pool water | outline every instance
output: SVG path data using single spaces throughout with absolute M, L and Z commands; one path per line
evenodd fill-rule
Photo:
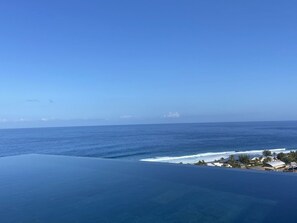
M 119 223 L 123 222 L 132 223 L 184 222 L 188 223 L 201 222 L 293 222 L 297 217 L 297 174 L 287 173 L 249 171 L 207 167 L 201 167 L 185 165 L 152 163 L 76 157 L 45 155 L 23 155 L 0 158 L 0 223 L 13 222 L 29 223 L 38 222 L 47 223 L 98 222 L 102 223 L 113 222 Z

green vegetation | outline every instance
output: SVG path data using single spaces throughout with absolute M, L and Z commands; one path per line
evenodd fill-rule
M 277 156 L 278 159 L 286 163 L 287 164 L 288 164 L 292 162 L 297 162 L 297 151 L 292 151 L 289 153 L 279 153 Z
M 280 152 L 277 156 L 277 159 L 282 160 L 286 157 L 286 154 L 285 154 L 281 152 L 281 154 Z
M 249 156 L 245 154 L 243 154 L 239 155 L 238 159 L 239 157 L 239 162 L 241 162 L 243 164 L 249 164 L 250 162 L 250 157 Z
M 231 165 L 233 168 L 240 168 L 240 164 L 239 164 L 237 160 L 236 162 L 234 155 L 230 155 L 228 159 L 227 164 Z
M 205 160 L 200 161 L 200 160 L 196 163 L 194 164 L 197 165 L 204 166 L 208 164 L 204 161 Z
M 257 167 L 255 166 L 259 167 L 263 166 L 263 164 L 261 160 L 261 157 L 257 157 L 259 158 L 256 158 L 252 160 L 250 160 L 250 166 L 252 166 Z
M 267 165 L 267 163 L 272 161 L 272 159 L 270 157 L 266 157 L 263 161 L 264 166 L 266 163 Z
M 272 155 L 272 152 L 268 150 L 264 150 L 262 153 L 264 157 L 267 157 Z
M 230 155 L 229 157 L 229 161 L 230 163 L 234 163 L 236 161 L 234 155 Z
M 272 161 L 275 160 L 279 160 L 284 162 L 289 165 L 292 161 L 297 163 L 297 151 L 293 151 L 288 153 L 277 153 L 279 154 L 273 153 L 273 154 L 268 150 L 264 150 L 263 152 L 263 156 L 251 159 L 250 156 L 246 154 L 242 154 L 238 156 L 230 155 L 228 159 L 221 158 L 221 159 L 213 161 L 212 163 L 217 166 L 231 167 L 234 168 L 260 169 L 264 170 L 267 163 Z M 196 162 L 195 165 L 203 166 L 205 166 L 208 164 L 203 160 Z M 281 170 L 284 171 L 289 171 L 287 170 L 289 169 L 285 168 Z M 221 163 L 219 164 L 215 164 L 216 162 Z

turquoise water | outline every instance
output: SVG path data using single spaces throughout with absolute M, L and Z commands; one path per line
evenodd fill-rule
M 197 124 L 147 125 L 113 126 L 58 128 L 24 129 L 20 129 L 0 130 L 0 156 L 36 153 L 41 154 L 59 154 L 77 156 L 97 157 L 135 160 L 158 157 L 175 157 L 187 155 L 204 154 L 210 152 L 220 153 L 226 151 L 238 151 L 283 148 L 293 149 L 297 148 L 297 122 L 252 122 L 248 123 L 219 123 Z
M 56 223 L 60 222 L 67 223 L 79 222 L 90 223 L 98 222 L 103 223 L 172 223 L 215 222 L 226 223 L 251 222 L 255 223 L 294 222 L 297 217 L 296 207 L 297 203 L 297 175 L 281 173 L 248 171 L 180 165 L 139 162 L 59 156 L 33 155 L 6 157 L 0 158 L 0 213 L 1 223 Z

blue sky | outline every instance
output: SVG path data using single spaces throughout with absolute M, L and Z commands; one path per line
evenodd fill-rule
M 17 127 L 117 124 L 196 122 L 237 121 L 282 120 L 297 120 L 297 1 L 247 0 L 211 0 L 207 1 L 187 0 L 180 1 L 172 0 L 129 0 L 47 1 L 9 1 L 0 1 L 0 128 Z

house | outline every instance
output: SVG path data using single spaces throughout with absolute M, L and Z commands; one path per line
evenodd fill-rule
M 215 162 L 213 164 L 218 167 L 222 167 L 223 165 L 223 163 Z
M 274 170 L 282 168 L 286 166 L 287 165 L 283 162 L 279 160 L 275 161 L 267 162 L 266 165 L 265 169 L 272 170 Z
M 278 160 L 274 157 L 272 156 L 269 156 L 265 157 L 261 157 L 258 159 L 262 162 L 264 162 L 267 158 L 271 160 L 271 161 L 275 161 Z
M 289 166 L 288 165 L 288 170 L 291 171 L 297 170 L 297 163 L 295 162 L 291 162 Z
M 233 168 L 232 167 L 230 164 L 226 163 L 222 166 L 229 168 Z
M 207 163 L 207 166 L 218 167 L 222 167 L 223 165 L 223 163 L 215 162 L 211 163 Z

